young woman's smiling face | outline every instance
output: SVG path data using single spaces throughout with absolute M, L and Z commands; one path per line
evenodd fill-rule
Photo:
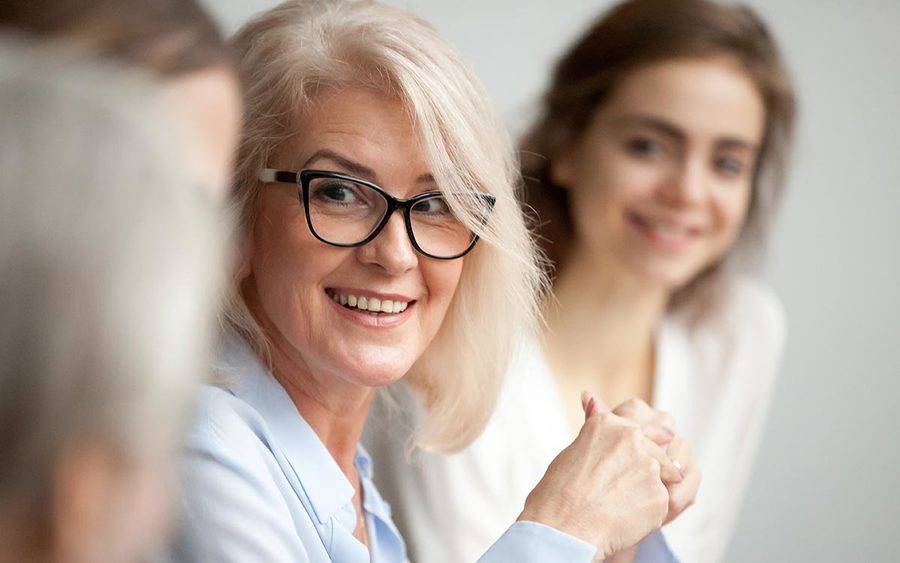
M 577 244 L 608 267 L 622 267 L 638 277 L 671 290 L 685 285 L 726 253 L 739 234 L 748 209 L 757 154 L 764 132 L 765 109 L 760 95 L 747 74 L 728 58 L 678 59 L 649 65 L 632 72 L 593 115 L 588 128 L 570 152 L 555 157 L 552 172 L 555 181 L 569 189 Z
M 280 354 L 288 356 L 295 367 L 320 380 L 335 377 L 349 384 L 373 387 L 389 384 L 403 376 L 426 349 L 440 327 L 451 302 L 461 274 L 464 259 L 438 261 L 417 253 L 408 237 L 401 211 L 395 212 L 379 235 L 365 246 L 353 248 L 332 247 L 316 239 L 310 231 L 296 185 L 277 183 L 264 185 L 248 247 L 248 267 L 241 287 L 249 306 Z M 344 173 L 377 184 L 395 197 L 402 198 L 437 189 L 417 140 L 418 136 L 401 101 L 370 90 L 351 89 L 321 93 L 298 133 L 269 165 L 284 170 L 314 169 Z M 382 312 L 372 312 L 374 302 L 379 304 Z

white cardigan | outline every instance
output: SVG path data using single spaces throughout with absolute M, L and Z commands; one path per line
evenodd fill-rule
M 774 384 L 785 335 L 784 313 L 773 293 L 761 284 L 744 278 L 731 280 L 723 308 L 690 330 L 684 317 L 666 316 L 658 334 L 653 406 L 674 414 L 678 432 L 690 441 L 704 477 L 694 505 L 662 531 L 677 558 L 686 563 L 718 562 L 723 557 L 735 525 Z M 457 455 L 416 454 L 411 465 L 404 456 L 408 434 L 384 409 L 375 408 L 365 439 L 375 462 L 378 487 L 393 506 L 394 517 L 408 544 L 410 559 L 416 563 L 456 563 L 475 560 L 503 533 L 521 512 L 526 496 L 542 476 L 552 459 L 573 440 L 558 390 L 537 343 L 526 340 L 512 365 L 498 407 L 483 435 Z

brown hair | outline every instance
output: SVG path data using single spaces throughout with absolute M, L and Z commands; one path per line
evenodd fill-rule
M 11 31 L 49 41 L 62 41 L 74 43 L 86 49 L 90 55 L 115 58 L 167 78 L 174 77 L 217 66 L 234 67 L 230 50 L 216 24 L 201 6 L 194 0 L 30 0 L 15 2 L 5 2 L 0 9 L 0 25 L 6 31 Z
M 734 250 L 752 251 L 762 246 L 769 221 L 782 192 L 795 113 L 795 100 L 788 74 L 771 34 L 757 15 L 747 7 L 722 5 L 706 0 L 630 0 L 616 6 L 600 18 L 562 58 L 555 69 L 551 85 L 545 96 L 541 116 L 523 141 L 523 171 L 527 184 L 525 202 L 538 213 L 537 236 L 553 270 L 557 272 L 563 267 L 575 235 L 569 208 L 569 198 L 566 189 L 553 183 L 550 172 L 552 158 L 571 147 L 585 131 L 595 110 L 604 103 L 628 74 L 648 64 L 676 58 L 702 58 L 726 55 L 740 63 L 759 91 L 765 106 L 765 131 L 753 180 L 751 200 L 746 221 Z M 676 294 L 673 304 L 719 276 L 721 263 L 712 266 Z

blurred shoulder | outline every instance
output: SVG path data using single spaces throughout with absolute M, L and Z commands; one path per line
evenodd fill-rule
M 740 337 L 768 343 L 773 346 L 780 348 L 786 338 L 787 320 L 784 306 L 772 288 L 760 280 L 747 276 L 734 275 L 725 280 L 724 295 L 721 313 L 721 321 L 727 324 Z
M 667 327 L 670 339 L 685 351 L 680 357 L 688 358 L 695 369 L 708 373 L 709 379 L 721 382 L 735 378 L 751 380 L 761 384 L 774 378 L 780 363 L 787 332 L 786 314 L 783 306 L 773 290 L 759 279 L 733 274 L 723 280 L 715 297 L 707 300 L 699 299 L 667 317 Z

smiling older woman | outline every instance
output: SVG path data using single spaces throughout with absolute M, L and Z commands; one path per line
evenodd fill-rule
M 217 369 L 222 384 L 206 389 L 187 452 L 184 557 L 212 561 L 405 561 L 405 547 L 372 480 L 370 459 L 358 444 L 375 390 L 405 377 L 427 415 L 416 436 L 419 447 L 445 451 L 461 448 L 479 434 L 491 414 L 516 336 L 534 326 L 543 279 L 514 193 L 519 177 L 511 146 L 479 83 L 429 25 L 405 12 L 372 2 L 290 2 L 261 15 L 239 32 L 235 40 L 247 89 L 247 129 L 241 146 L 233 198 L 243 226 L 242 255 Z M 609 413 L 589 416 L 579 437 L 558 457 L 526 502 L 521 516 L 485 555 L 483 561 L 588 561 L 633 543 L 662 524 L 669 498 L 664 483 L 680 480 L 680 472 L 636 424 Z

